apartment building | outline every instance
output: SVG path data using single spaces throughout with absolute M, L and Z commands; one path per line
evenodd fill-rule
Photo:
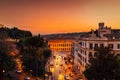
M 91 32 L 87 32 L 89 33 L 83 35 L 78 41 L 76 41 L 74 48 L 74 54 L 75 58 L 79 63 L 81 70 L 82 71 L 84 71 L 86 67 L 87 64 L 89 64 L 89 58 L 92 54 L 94 56 L 96 54 L 94 50 L 96 49 L 94 48 L 101 47 L 110 47 L 115 53 L 116 54 L 120 54 L 120 30 L 118 29 L 111 29 L 110 27 L 106 27 L 105 28 L 104 23 L 99 23 L 99 27 L 98 30 L 94 31 L 95 30 L 91 30 Z

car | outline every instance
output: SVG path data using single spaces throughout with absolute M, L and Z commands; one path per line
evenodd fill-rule
M 82 80 L 82 75 L 80 74 L 79 73 L 78 78 L 81 80 Z
M 70 77 L 67 75 L 66 74 L 64 78 L 66 79 L 64 80 L 70 80 Z
M 24 79 L 25 80 L 30 80 L 30 77 L 29 76 L 25 76 Z
M 61 59 L 61 56 L 58 56 L 59 59 Z
M 55 66 L 52 64 L 50 64 L 50 67 L 53 68 Z
M 73 73 L 70 73 L 69 76 L 73 77 Z
M 84 80 L 81 78 L 82 79 L 79 78 L 75 79 L 78 80 Z
M 16 73 L 22 73 L 22 71 L 20 70 L 16 70 Z

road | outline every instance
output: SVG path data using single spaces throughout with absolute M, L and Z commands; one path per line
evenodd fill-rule
M 61 69 L 61 64 L 64 64 L 64 62 L 61 56 L 56 53 L 56 55 L 53 55 L 57 57 L 53 58 L 52 56 L 51 62 L 50 60 L 49 64 L 53 64 L 54 66 L 55 67 L 50 67 L 50 71 L 52 72 L 52 80 L 64 80 L 64 74 L 62 73 L 63 71 Z M 48 66 L 48 65 L 47 64 L 47 66 Z M 50 80 L 51 80 L 51 79 L 50 78 Z
M 61 66 L 59 65 L 64 64 L 61 62 L 63 62 L 61 57 L 58 55 L 56 55 L 56 59 L 54 61 L 54 65 L 56 66 L 54 66 L 53 79 L 56 80 L 64 80 L 64 77 L 62 73 Z
M 66 72 L 65 70 L 67 66 L 66 65 L 63 57 L 67 56 L 64 54 L 56 53 L 52 56 L 55 56 L 55 58 L 52 58 L 49 64 L 53 64 L 54 66 L 54 68 L 50 68 L 50 70 L 52 73 L 52 80 L 64 80 L 64 75 L 66 75 L 68 71 Z M 62 63 L 62 67 L 61 65 Z M 50 80 L 51 80 L 51 79 L 50 78 Z
M 50 68 L 50 72 L 52 72 L 52 74 L 51 78 L 48 79 L 51 80 L 65 80 L 64 77 L 66 75 L 70 76 L 69 77 L 69 80 L 76 80 L 79 74 L 80 74 L 78 69 L 76 74 L 76 71 L 75 74 L 73 71 L 72 73 L 73 67 L 73 65 L 71 64 L 66 64 L 64 58 L 65 57 L 67 57 L 67 54 L 61 53 L 56 52 L 56 54 L 55 52 L 47 65 L 48 71 Z M 49 65 L 51 65 L 52 63 L 53 67 L 49 67 Z M 69 75 L 72 74 L 72 76 Z M 61 65 L 62 63 L 62 67 Z

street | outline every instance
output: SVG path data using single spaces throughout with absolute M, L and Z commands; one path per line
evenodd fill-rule
M 67 61 L 63 59 L 65 58 L 63 57 L 67 57 L 67 54 L 63 54 L 62 52 L 62 54 L 57 52 L 55 53 L 54 53 L 50 61 L 49 60 L 49 64 L 45 66 L 49 67 L 50 72 L 52 72 L 52 76 L 50 76 L 49 80 L 76 80 L 78 76 L 79 75 L 77 75 L 71 71 L 74 69 L 72 67 L 74 66 L 72 64 L 68 64 L 64 63 Z M 54 65 L 52 67 L 49 65 Z M 68 79 L 65 78 L 66 75 Z M 77 72 L 79 72 L 78 70 Z

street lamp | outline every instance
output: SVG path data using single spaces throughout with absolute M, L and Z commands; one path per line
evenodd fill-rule
M 5 76 L 5 70 L 1 71 L 3 72 L 3 79 Z
M 32 72 L 34 71 L 30 70 L 29 69 L 30 75 L 31 76 L 32 76 Z
M 3 70 L 3 73 L 5 73 L 5 70 Z

